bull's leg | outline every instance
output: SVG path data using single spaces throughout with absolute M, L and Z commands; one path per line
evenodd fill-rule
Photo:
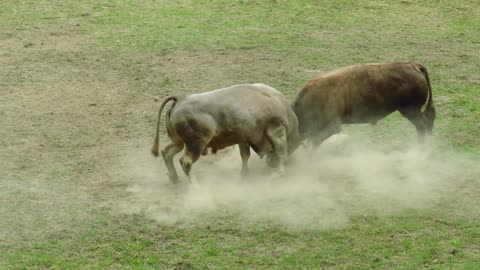
M 242 168 L 241 173 L 242 177 L 246 177 L 248 173 L 248 160 L 250 156 L 250 147 L 248 144 L 240 143 L 242 144 L 238 144 L 242 161 Z
M 417 131 L 417 134 L 419 143 L 423 144 L 425 141 L 426 133 L 426 129 L 425 120 L 422 114 L 420 116 L 413 118 L 408 118 L 408 119 L 415 127 Z
M 426 132 L 428 135 L 432 135 L 433 133 L 433 127 L 436 116 L 436 112 L 435 108 L 433 104 L 430 104 L 429 106 L 428 104 L 423 113 L 425 121 L 426 131 Z
M 288 152 L 287 137 L 287 132 L 285 126 L 277 126 L 273 127 L 269 127 L 266 131 L 266 134 L 271 144 L 275 154 L 279 157 L 279 167 L 278 169 L 280 174 L 283 175 L 285 171 L 285 167 L 287 159 Z
M 312 158 L 321 143 L 322 143 L 330 137 L 340 132 L 341 132 L 341 124 L 342 124 L 340 119 L 337 119 L 333 120 L 329 123 L 319 130 L 316 132 L 318 132 L 312 139 L 312 145 L 311 156 Z
M 193 164 L 197 161 L 201 154 L 203 150 L 204 146 L 200 143 L 193 142 L 195 143 L 190 143 L 186 145 L 186 147 L 184 155 L 179 160 L 181 165 L 184 172 L 187 176 L 189 181 L 192 182 L 191 169 Z
M 412 123 L 415 127 L 417 131 L 418 139 L 419 143 L 422 144 L 425 142 L 426 130 L 427 132 L 426 125 L 426 120 L 420 108 L 419 109 L 403 110 L 399 112 Z
M 166 146 L 161 152 L 165 164 L 167 168 L 169 177 L 172 182 L 175 183 L 178 181 L 178 176 L 173 163 L 173 157 L 182 150 L 184 146 L 183 143 L 178 143 L 172 142 Z
M 174 127 L 179 131 L 179 135 L 181 139 L 185 142 L 185 150 L 184 154 L 179 161 L 181 165 L 184 172 L 188 178 L 189 182 L 192 183 L 192 178 L 191 171 L 193 164 L 197 161 L 204 150 L 212 138 L 213 132 L 212 131 L 215 125 L 214 121 L 208 117 L 203 117 L 199 116 L 198 118 L 192 118 L 187 121 L 180 122 Z

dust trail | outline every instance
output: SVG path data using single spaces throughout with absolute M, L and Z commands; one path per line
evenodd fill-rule
M 441 154 L 437 157 L 426 148 L 420 149 L 413 147 L 400 151 L 386 151 L 365 139 L 340 134 L 332 137 L 324 143 L 311 158 L 308 149 L 300 149 L 293 155 L 285 177 L 274 177 L 274 171 L 268 168 L 264 161 L 253 155 L 250 161 L 251 176 L 243 182 L 240 175 L 241 162 L 238 149 L 234 147 L 221 151 L 216 155 L 209 155 L 200 159 L 194 166 L 193 170 L 200 183 L 199 189 L 188 185 L 179 165 L 175 163 L 183 184 L 176 186 L 169 182 L 162 159 L 155 159 L 148 155 L 148 143 L 136 152 L 129 152 L 124 166 L 129 185 L 128 192 L 132 195 L 120 204 L 121 211 L 131 213 L 142 212 L 161 223 L 179 223 L 188 224 L 204 217 L 226 213 L 234 213 L 247 221 L 268 219 L 282 224 L 295 226 L 310 225 L 320 226 L 324 228 L 337 227 L 347 224 L 352 215 L 367 211 L 378 215 L 389 214 L 413 208 L 431 207 L 439 197 L 448 194 L 448 190 L 457 184 L 464 160 L 460 157 L 450 154 L 446 157 Z

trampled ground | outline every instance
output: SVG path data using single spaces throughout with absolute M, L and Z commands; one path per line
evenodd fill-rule
M 476 1 L 292 1 L 131 1 L 7 1 L 0 2 L 0 245 L 0 269 L 7 269 L 238 269 L 346 268 L 354 269 L 480 268 L 480 105 L 480 7 Z M 226 149 L 217 155 L 204 157 L 194 169 L 202 185 L 198 190 L 184 184 L 176 187 L 168 182 L 163 162 L 148 155 L 160 100 L 172 93 L 206 91 L 242 82 L 263 82 L 282 91 L 290 100 L 310 77 L 333 68 L 356 63 L 413 61 L 425 64 L 429 70 L 438 114 L 434 136 L 426 149 L 416 149 L 414 128 L 396 113 L 374 126 L 347 126 L 342 134 L 325 143 L 312 161 L 305 157 L 303 148 L 296 153 L 286 179 L 270 180 L 270 172 L 261 159 L 251 158 L 252 178 L 245 183 L 239 180 L 240 159 L 236 149 Z M 163 133 L 161 144 L 167 142 Z

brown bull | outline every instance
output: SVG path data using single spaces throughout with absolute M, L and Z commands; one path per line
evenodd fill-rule
M 151 151 L 154 156 L 158 156 L 159 140 L 159 129 L 161 113 L 167 102 L 173 101 L 173 104 L 167 113 L 166 122 L 166 127 L 170 142 L 161 152 L 169 174 L 170 180 L 176 182 L 178 178 L 173 162 L 173 157 L 185 147 L 185 153 L 180 159 L 180 163 L 184 172 L 190 181 L 190 173 L 193 163 L 198 160 L 201 154 L 206 154 L 207 148 L 211 148 L 213 153 L 223 148 L 238 144 L 242 161 L 242 175 L 246 175 L 248 170 L 247 162 L 250 155 L 250 147 L 262 158 L 266 155 L 269 167 L 279 167 L 279 171 L 283 171 L 288 154 L 295 150 L 299 143 L 298 128 L 298 121 L 288 102 L 280 92 L 264 84 L 242 84 L 203 93 L 187 95 L 171 96 L 164 100 L 159 110 L 155 138 Z
M 391 64 L 366 64 L 343 67 L 312 78 L 297 95 L 292 104 L 293 109 L 298 117 L 300 134 L 302 138 L 311 140 L 315 148 L 333 134 L 340 132 L 342 124 L 365 123 L 375 123 L 393 112 L 398 111 L 415 126 L 419 137 L 419 141 L 423 141 L 426 133 L 431 134 L 436 114 L 433 102 L 429 76 L 426 68 L 422 64 L 408 63 L 393 63 Z M 421 107 L 426 106 L 423 112 Z

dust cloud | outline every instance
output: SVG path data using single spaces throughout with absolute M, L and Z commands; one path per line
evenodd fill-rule
M 323 228 L 337 228 L 346 225 L 352 216 L 365 213 L 376 215 L 388 215 L 411 209 L 431 207 L 459 183 L 459 177 L 466 160 L 453 153 L 436 153 L 430 146 L 418 147 L 414 144 L 399 150 L 387 150 L 367 139 L 340 134 L 332 137 L 321 145 L 315 153 L 311 154 L 309 147 L 302 147 L 293 154 L 285 176 L 279 178 L 273 170 L 268 168 L 264 161 L 253 153 L 249 161 L 250 175 L 246 180 L 240 177 L 241 161 L 237 147 L 233 147 L 220 151 L 215 155 L 202 156 L 198 162 L 194 164 L 192 171 L 198 181 L 198 186 L 188 184 L 178 161 L 182 153 L 177 154 L 175 164 L 182 184 L 176 185 L 170 183 L 161 157 L 156 159 L 148 154 L 149 144 L 145 139 L 144 146 L 128 152 L 123 164 L 130 196 L 118 205 L 120 211 L 124 213 L 142 213 L 161 223 L 174 224 L 192 224 L 206 217 L 213 217 L 227 214 L 248 222 L 267 220 L 289 226 L 313 226 Z

